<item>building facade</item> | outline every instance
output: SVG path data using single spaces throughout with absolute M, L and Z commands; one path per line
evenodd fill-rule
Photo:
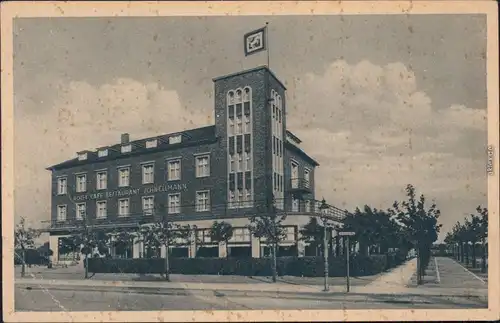
M 78 152 L 77 157 L 47 168 L 52 172 L 52 202 L 50 227 L 50 246 L 57 259 L 59 239 L 71 234 L 82 221 L 101 229 L 134 228 L 140 223 L 153 222 L 159 215 L 167 215 L 171 221 L 181 224 L 196 225 L 199 243 L 177 248 L 179 255 L 193 257 L 202 254 L 224 256 L 228 249 L 232 255 L 260 257 L 265 249 L 265 243 L 252 236 L 247 228 L 249 215 L 265 212 L 268 204 L 273 202 L 278 212 L 287 213 L 285 222 L 287 236 L 281 245 L 285 254 L 303 255 L 305 246 L 300 243 L 299 229 L 308 222 L 310 217 L 318 215 L 318 203 L 315 198 L 315 168 L 320 165 L 300 148 L 300 140 L 286 128 L 286 88 L 266 66 L 214 78 L 215 94 L 215 125 L 138 140 L 130 140 L 129 134 L 123 134 L 118 144 L 91 151 Z M 228 221 L 235 230 L 228 247 L 211 243 L 208 231 L 214 221 Z M 134 243 L 127 257 L 142 257 L 144 248 L 138 243 Z M 329 212 L 340 219 L 343 215 L 341 210 L 330 207 Z

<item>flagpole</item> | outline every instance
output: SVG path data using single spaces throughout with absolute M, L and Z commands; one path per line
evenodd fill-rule
M 266 22 L 266 35 L 267 57 L 267 66 L 269 70 L 270 68 L 270 56 L 269 51 L 270 53 L 269 34 L 269 30 L 268 28 L 269 22 Z

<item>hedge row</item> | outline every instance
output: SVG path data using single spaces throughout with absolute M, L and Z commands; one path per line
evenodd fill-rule
M 231 275 L 254 276 L 271 276 L 271 258 L 175 258 L 171 257 L 170 262 L 170 272 L 174 274 L 197 275 Z M 90 258 L 88 264 L 90 273 L 127 273 L 156 274 L 163 273 L 165 260 L 160 258 L 122 259 Z M 315 277 L 324 276 L 324 261 L 322 257 L 279 257 L 277 261 L 277 270 L 279 276 L 294 276 Z M 399 265 L 405 260 L 405 256 L 398 254 L 389 254 L 387 255 L 375 255 L 367 256 L 355 255 L 350 261 L 350 273 L 354 276 L 364 276 L 376 274 Z M 329 258 L 329 275 L 333 277 L 338 276 L 345 276 L 346 270 L 346 260 L 342 257 Z

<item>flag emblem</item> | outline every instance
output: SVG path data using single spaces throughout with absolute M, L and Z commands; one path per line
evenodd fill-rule
M 266 39 L 265 35 L 266 31 L 265 27 L 248 33 L 244 35 L 245 54 L 246 56 L 262 51 L 266 49 Z

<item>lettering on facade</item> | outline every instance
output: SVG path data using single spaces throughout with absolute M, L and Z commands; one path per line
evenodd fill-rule
M 115 197 L 123 197 L 136 195 L 141 194 L 153 194 L 161 192 L 180 191 L 187 190 L 187 184 L 165 184 L 151 187 L 147 187 L 142 189 L 137 188 L 129 189 L 125 189 L 102 192 L 73 196 L 73 200 L 76 202 L 90 200 L 94 200 L 105 199 Z

